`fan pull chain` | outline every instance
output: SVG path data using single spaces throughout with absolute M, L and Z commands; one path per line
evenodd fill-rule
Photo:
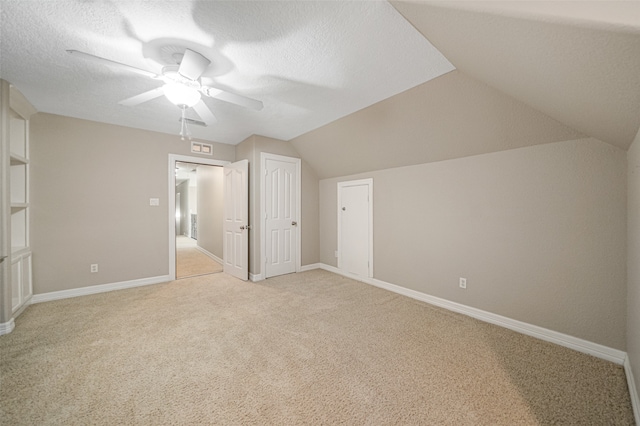
M 180 134 L 181 136 L 181 140 L 185 141 L 185 137 L 190 141 L 192 140 L 191 135 L 187 124 L 186 117 L 186 109 L 187 109 L 186 105 L 182 105 L 181 107 L 182 111 L 181 128 Z

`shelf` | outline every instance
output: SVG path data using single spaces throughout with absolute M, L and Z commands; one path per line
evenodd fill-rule
M 12 210 L 11 215 L 11 243 L 12 247 L 28 247 L 28 212 L 26 208 L 23 209 L 18 209 L 15 211 Z
M 12 203 L 11 206 L 11 212 L 14 213 L 20 210 L 25 209 L 29 207 L 29 204 L 27 203 Z
M 11 254 L 14 259 L 17 257 L 22 256 L 26 254 L 30 254 L 31 250 L 30 247 L 26 246 L 16 246 L 11 248 Z
M 12 205 L 16 204 L 19 205 L 28 202 L 27 189 L 27 177 L 28 169 L 26 164 L 10 165 L 10 177 L 11 195 L 10 197 Z
M 10 165 L 14 166 L 15 165 L 25 165 L 29 163 L 29 159 L 25 157 L 12 153 L 11 152 L 10 159 Z

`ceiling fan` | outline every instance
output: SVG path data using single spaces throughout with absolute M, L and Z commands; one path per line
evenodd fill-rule
M 170 101 L 182 109 L 182 123 L 181 134 L 183 138 L 189 135 L 185 113 L 187 108 L 192 108 L 206 125 L 212 125 L 217 121 L 214 115 L 201 98 L 202 95 L 259 111 L 263 108 L 263 103 L 257 100 L 202 84 L 200 78 L 211 62 L 206 57 L 190 49 L 185 49 L 183 54 L 173 54 L 176 64 L 165 66 L 159 74 L 118 62 L 76 50 L 66 50 L 70 54 L 88 60 L 142 75 L 152 79 L 162 81 L 164 85 L 123 100 L 117 103 L 127 106 L 135 106 L 164 95 Z

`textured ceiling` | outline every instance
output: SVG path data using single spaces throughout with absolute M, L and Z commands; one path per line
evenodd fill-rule
M 236 144 L 253 134 L 288 140 L 450 71 L 454 67 L 387 2 L 287 1 L 254 2 L 61 0 L 50 1 L 13 0 L 1 2 L 1 54 L 0 77 L 14 84 L 39 111 L 174 134 L 179 132 L 179 109 L 161 97 L 135 107 L 120 106 L 119 101 L 159 86 L 159 82 L 134 74 L 70 56 L 64 50 L 75 49 L 158 73 L 167 62 L 167 52 L 188 46 L 213 62 L 203 76 L 203 83 L 263 101 L 265 108 L 259 112 L 208 98 L 206 102 L 218 119 L 218 123 L 206 128 L 191 126 L 195 138 L 232 144 Z
M 640 126 L 640 1 L 541 1 L 403 2 L 399 1 L 392 4 L 461 71 L 541 111 L 559 121 L 583 133 L 627 150 Z

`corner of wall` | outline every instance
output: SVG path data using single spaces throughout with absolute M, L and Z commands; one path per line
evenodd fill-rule
M 627 361 L 625 365 L 633 407 L 637 423 L 640 424 L 640 402 L 637 391 L 640 387 L 640 137 L 640 136 L 640 128 L 633 142 L 627 153 L 627 336 Z

